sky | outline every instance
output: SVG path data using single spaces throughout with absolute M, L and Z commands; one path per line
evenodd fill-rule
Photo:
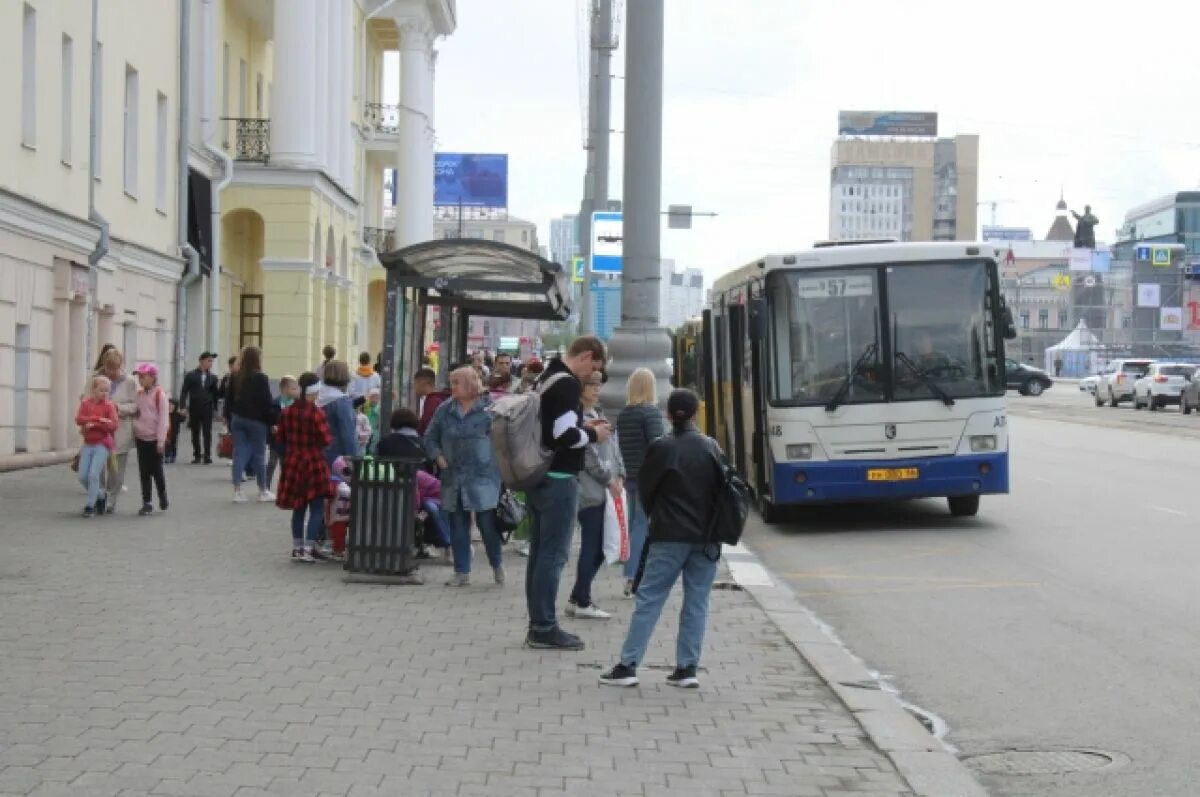
M 1050 226 L 1061 189 L 1072 210 L 1089 203 L 1100 220 L 1098 239 L 1111 240 L 1129 208 L 1167 193 L 1200 185 L 1200 65 L 1190 38 L 1200 26 L 1200 4 L 1176 0 L 1143 0 L 1135 6 L 1014 1 L 1000 5 L 940 0 L 666 0 L 663 161 L 663 204 L 686 204 L 718 216 L 696 219 L 691 231 L 662 231 L 662 257 L 704 269 L 707 282 L 766 253 L 803 249 L 828 235 L 830 153 L 839 109 L 937 111 L 941 136 L 980 135 L 980 201 L 995 201 L 998 224 L 1030 227 L 1039 239 Z M 583 186 L 587 0 L 458 0 L 458 30 L 438 42 L 435 111 L 439 150 L 509 154 L 509 213 L 537 222 L 541 241 L 549 241 L 549 219 L 577 211 Z M 613 88 L 610 194 L 619 199 L 623 172 L 623 79 L 616 79 Z M 613 74 L 624 78 L 624 51 L 613 57 Z M 991 223 L 992 208 L 979 208 L 980 223 Z

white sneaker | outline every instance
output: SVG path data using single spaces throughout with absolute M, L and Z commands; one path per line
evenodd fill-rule
M 529 557 L 529 544 L 525 541 L 517 541 L 514 546 L 515 552 L 519 555 L 525 557 Z
M 247 498 L 241 489 L 235 489 L 233 496 L 233 503 L 246 503 L 248 499 Z
M 569 615 L 577 619 L 592 619 L 603 620 L 610 619 L 611 615 L 593 604 L 586 607 L 581 607 L 575 606 L 573 612 L 568 609 Z
M 275 502 L 276 496 L 269 490 L 264 490 L 259 493 L 258 500 L 261 503 Z

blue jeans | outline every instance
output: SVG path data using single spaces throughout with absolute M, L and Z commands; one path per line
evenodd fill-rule
M 438 535 L 438 546 L 443 548 L 450 547 L 452 543 L 450 527 L 445 514 L 437 501 L 430 498 L 423 501 L 420 506 L 431 518 Z
M 568 559 L 578 495 L 578 478 L 547 478 L 526 492 L 527 505 L 530 520 L 529 553 L 526 575 L 526 594 L 530 629 L 536 631 L 549 631 L 557 628 L 555 607 L 562 571 Z
M 244 474 L 254 474 L 259 490 L 267 489 L 265 458 L 266 445 L 269 429 L 265 423 L 233 415 L 231 429 L 233 437 L 233 448 L 232 481 L 235 488 L 240 490 Z
M 308 506 L 292 510 L 292 520 L 291 520 L 293 544 L 296 548 L 302 543 L 312 547 L 322 526 L 324 514 L 325 498 L 319 497 L 309 502 Z M 305 517 L 306 509 L 308 513 L 307 534 L 305 532 Z
M 636 603 L 625 642 L 620 655 L 620 663 L 635 668 L 642 660 L 663 607 L 677 579 L 682 574 L 684 598 L 680 616 L 676 650 L 676 667 L 698 666 L 707 620 L 709 599 L 718 564 L 711 560 L 702 543 L 672 542 L 654 542 L 650 547 L 643 575 L 636 594 Z
M 450 522 L 450 541 L 453 554 L 455 572 L 459 574 L 469 574 L 471 569 L 471 526 L 470 522 L 471 512 L 467 510 L 455 510 L 447 512 Z M 485 546 L 490 565 L 494 568 L 502 565 L 502 541 L 496 527 L 496 513 L 493 509 L 475 512 L 476 522 Z
M 580 607 L 592 606 L 591 587 L 594 579 L 604 562 L 603 544 L 605 512 L 605 504 L 583 508 L 578 513 L 581 537 L 580 550 L 577 565 L 576 580 L 570 596 L 570 602 Z
M 109 459 L 110 453 L 109 449 L 101 444 L 83 445 L 80 450 L 80 457 L 78 469 L 78 479 L 87 491 L 86 507 L 94 508 L 100 493 L 100 479 Z
M 629 534 L 630 548 L 629 559 L 624 565 L 624 578 L 629 581 L 634 581 L 648 533 L 649 521 L 639 497 L 636 481 L 631 480 L 626 483 L 627 499 L 627 509 L 629 517 Z

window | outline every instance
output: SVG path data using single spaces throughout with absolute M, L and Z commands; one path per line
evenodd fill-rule
M 26 3 L 23 8 L 22 55 L 22 92 L 21 97 L 22 145 L 32 148 L 36 143 L 36 11 Z
M 137 330 L 135 314 L 131 311 L 126 311 L 126 319 L 123 329 L 123 352 L 125 362 L 131 367 L 137 364 L 138 360 L 137 353 Z
M 160 91 L 157 95 L 156 112 L 156 184 L 155 194 L 156 210 L 167 213 L 167 181 L 168 160 L 167 156 L 168 144 L 167 134 L 168 130 L 168 100 Z
M 248 78 L 248 67 L 245 59 L 240 59 L 239 64 L 239 83 L 238 116 L 245 119 L 248 115 L 248 97 L 249 93 Z
M 1040 309 L 1038 312 L 1038 325 L 1039 329 L 1048 329 L 1049 325 L 1049 309 Z
M 1068 311 L 1064 309 L 1060 309 L 1058 312 L 1058 326 L 1061 330 L 1067 328 L 1068 324 Z
M 18 453 L 28 451 L 28 419 L 31 360 L 31 327 L 26 324 L 15 324 L 15 359 L 14 366 L 15 374 L 13 395 L 14 450 Z
M 139 80 L 137 70 L 127 64 L 125 76 L 124 122 L 124 192 L 132 197 L 137 198 L 138 166 L 138 106 Z
M 60 113 L 61 135 L 61 147 L 60 158 L 62 163 L 70 165 L 72 158 L 72 116 L 73 94 L 73 40 L 65 33 L 62 37 L 61 50 L 61 108 Z
M 262 72 L 256 75 L 256 89 L 255 98 L 256 118 L 264 118 L 264 85 Z
M 499 242 L 505 242 L 505 230 L 498 229 L 493 232 L 493 240 Z
M 1030 314 L 1028 310 L 1021 310 L 1020 313 L 1020 327 L 1023 329 L 1029 329 L 1030 325 Z

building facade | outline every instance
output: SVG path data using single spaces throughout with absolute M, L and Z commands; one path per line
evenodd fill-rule
M 573 258 L 579 254 L 580 250 L 578 239 L 578 227 L 577 214 L 568 214 L 550 221 L 550 234 L 549 259 L 566 267 L 570 266 Z
M 703 272 L 697 268 L 677 269 L 673 260 L 664 260 L 660 288 L 660 314 L 662 326 L 670 330 L 678 329 L 689 319 L 700 315 L 703 308 L 705 298 Z
M 157 362 L 168 385 L 173 377 L 177 287 L 183 269 L 178 237 L 179 16 L 177 4 L 146 0 L 100 4 L 94 46 L 91 5 L 87 0 L 31 0 L 0 4 L 0 29 L 6 32 L 7 67 L 0 76 L 0 89 L 15 117 L 0 128 L 0 370 L 0 464 L 55 460 L 57 452 L 72 453 L 79 440 L 72 418 L 101 345 L 111 342 L 124 350 L 128 368 L 141 361 Z M 91 122 L 94 50 L 96 71 L 95 128 Z M 93 159 L 90 149 L 93 131 L 98 155 Z M 94 189 L 94 208 L 89 208 L 89 188 Z
M 829 236 L 831 240 L 852 240 L 888 238 L 904 241 L 975 240 L 977 232 L 978 167 L 978 135 L 964 135 L 949 139 L 926 139 L 842 137 L 834 141 L 832 152 Z

